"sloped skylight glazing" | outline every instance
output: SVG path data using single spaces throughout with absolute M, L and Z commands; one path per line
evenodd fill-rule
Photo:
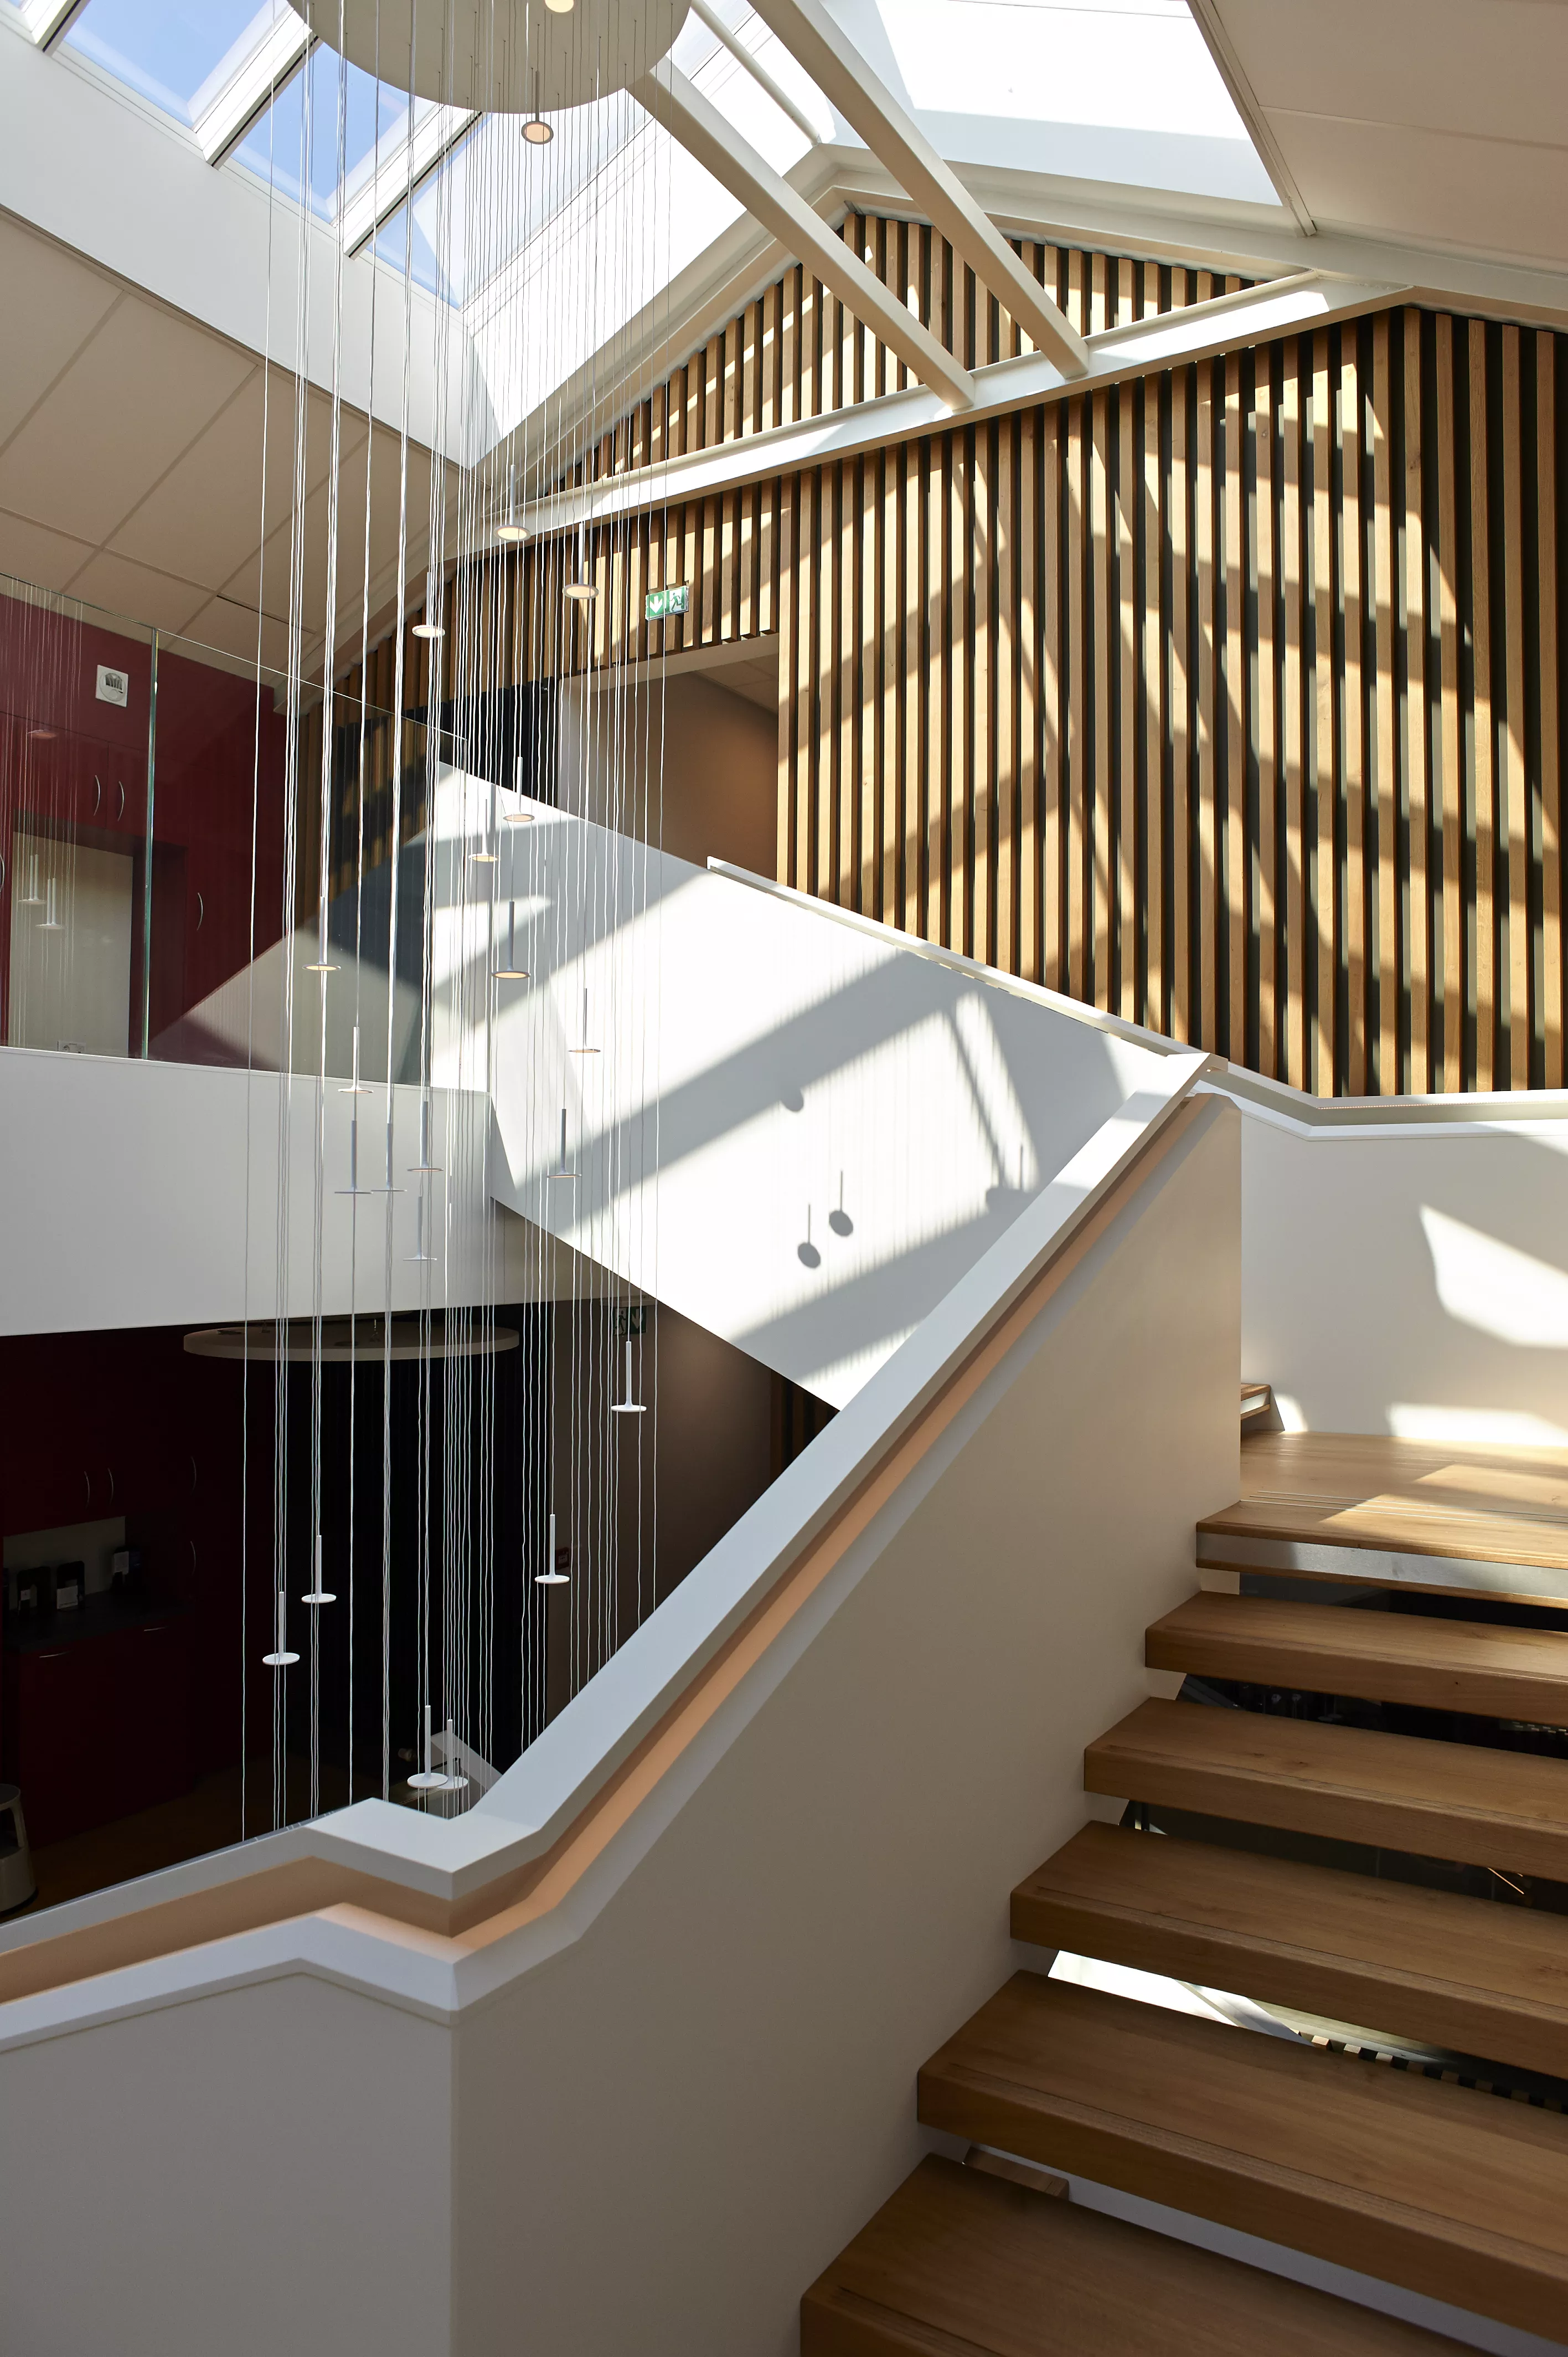
M 224 87 L 276 19 L 287 13 L 286 0 L 91 0 L 65 34 L 65 45 L 187 125 L 199 120 L 210 98 Z
M 343 59 L 323 46 L 314 49 L 306 67 L 279 91 L 235 153 L 238 164 L 295 202 L 306 202 L 322 219 L 332 219 L 374 169 L 378 141 L 383 157 L 406 137 L 410 119 L 408 96 Z M 431 111 L 431 102 L 419 101 L 415 119 Z

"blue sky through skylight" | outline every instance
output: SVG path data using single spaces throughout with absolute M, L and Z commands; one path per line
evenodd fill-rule
M 309 203 L 322 219 L 336 216 L 345 188 L 349 193 L 372 162 L 377 141 L 402 140 L 407 124 L 407 96 L 344 60 L 324 46 L 314 50 L 308 67 L 281 91 L 236 152 L 241 165 L 295 201 L 301 201 L 306 186 L 305 150 L 307 96 L 309 111 Z M 342 169 L 339 166 L 339 102 L 343 113 Z
M 283 0 L 91 0 L 66 34 L 66 45 L 182 122 L 190 124 L 199 116 L 207 98 L 220 89 L 274 18 L 285 11 Z

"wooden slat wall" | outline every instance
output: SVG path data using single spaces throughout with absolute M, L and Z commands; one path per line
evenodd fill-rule
M 797 477 L 781 508 L 780 878 L 1325 1095 L 1563 1085 L 1559 439 L 1568 346 L 1546 332 L 1399 310 Z M 1115 294 L 1165 300 L 1165 272 L 1127 265 Z
M 508 683 L 777 632 L 779 677 L 779 878 L 1324 1095 L 1563 1085 L 1559 581 L 1568 343 L 1545 332 L 1402 309 L 628 521 L 595 544 L 593 605 L 562 599 L 576 557 L 568 541 L 477 573 L 445 658 L 461 678 Z M 746 435 L 902 385 L 902 366 L 797 268 L 714 338 L 584 458 L 577 479 Z M 1020 350 L 1018 330 L 926 228 L 852 215 L 843 234 L 970 365 Z M 1239 285 L 1197 271 L 1025 244 L 1023 254 L 1083 330 L 1203 299 Z M 680 581 L 694 591 L 685 620 L 646 626 L 643 590 Z M 391 700 L 390 651 L 370 697 Z
M 783 483 L 773 481 L 660 511 L 617 526 L 596 543 L 594 559 L 595 605 L 564 609 L 558 590 L 575 566 L 575 545 L 569 540 L 527 558 L 515 604 L 515 675 L 533 678 L 779 630 Z M 822 414 L 908 385 L 909 371 L 799 264 L 719 330 L 563 477 L 577 484 Z M 967 366 L 983 365 L 1034 347 L 929 226 L 852 213 L 840 231 L 855 253 Z M 1100 253 L 1015 241 L 1017 251 L 1083 331 L 1235 290 L 1251 282 L 1205 271 L 1153 273 Z M 861 554 L 845 546 L 843 508 L 829 499 L 833 562 L 849 562 L 863 602 L 875 594 L 863 580 L 865 551 L 878 546 L 868 518 L 854 512 Z M 644 591 L 684 582 L 695 591 L 688 616 L 650 626 L 642 619 Z

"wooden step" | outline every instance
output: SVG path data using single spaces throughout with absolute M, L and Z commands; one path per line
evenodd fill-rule
M 1380 1436 L 1249 1432 L 1243 1426 L 1240 1498 L 1197 1525 L 1198 1564 L 1537 1599 L 1568 1600 L 1568 1450 L 1440 1446 Z
M 801 2307 L 800 2357 L 893 2357 L 893 2352 L 918 2352 L 921 2357 L 1438 2357 L 1459 2343 L 1089 2209 L 1046 2199 L 936 2156 L 928 2158 L 804 2297 Z
M 1204 1592 L 1194 1596 L 1146 1631 L 1145 1659 L 1149 1666 L 1244 1682 L 1511 1719 L 1568 1725 L 1568 1633 L 1413 1617 L 1373 1610 Z
M 1561 2115 L 1355 2058 L 1020 1973 L 920 2072 L 918 2114 L 923 2123 L 1272 2240 L 1539 2333 L 1560 2338 L 1568 2311 L 1568 2123 Z
M 1099 1958 L 1520 2068 L 1568 2077 L 1568 1917 L 1095 1824 L 1087 1825 L 1013 1892 L 1011 1930 L 1016 1939 Z
M 1568 1880 L 1568 1761 L 1181 1702 L 1149 1700 L 1088 1748 L 1084 1784 L 1090 1792 L 1554 1879 Z

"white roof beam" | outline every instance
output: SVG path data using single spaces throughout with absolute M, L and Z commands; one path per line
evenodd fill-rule
M 352 256 L 367 246 L 421 184 L 442 164 L 479 117 L 476 112 L 439 106 L 426 113 L 382 162 L 377 162 L 344 206 L 338 225 L 346 251 Z
M 631 86 L 633 97 L 802 264 L 838 296 L 861 324 L 874 332 L 950 411 L 968 410 L 976 397 L 973 377 L 860 261 L 768 161 L 745 141 L 687 78 L 666 61 Z
M 283 13 L 268 27 L 262 39 L 193 125 L 194 135 L 207 163 L 220 165 L 243 139 L 262 113 L 302 66 L 315 41 L 304 21 L 290 10 Z
M 820 145 L 824 134 L 732 29 L 708 0 L 691 0 L 692 11 L 723 46 L 729 51 L 786 116 L 792 121 L 813 145 Z
M 1026 353 L 983 367 L 974 372 L 974 420 L 998 416 L 1258 344 L 1281 335 L 1305 333 L 1407 300 L 1413 289 L 1401 282 L 1337 279 L 1319 272 L 1307 272 L 1108 329 L 1089 339 L 1089 379 L 1067 381 L 1042 353 Z M 529 504 L 521 517 L 531 537 L 608 521 L 646 509 L 659 509 L 939 433 L 952 421 L 926 388 L 918 386 L 564 490 Z
M 1086 375 L 1089 363 L 1085 342 L 918 127 L 818 0 L 751 0 L 755 12 L 772 30 L 964 262 L 1048 359 L 1071 379 Z
M 45 51 L 52 48 L 65 35 L 88 4 L 88 0 L 22 0 L 20 12 L 24 25 L 37 45 Z

